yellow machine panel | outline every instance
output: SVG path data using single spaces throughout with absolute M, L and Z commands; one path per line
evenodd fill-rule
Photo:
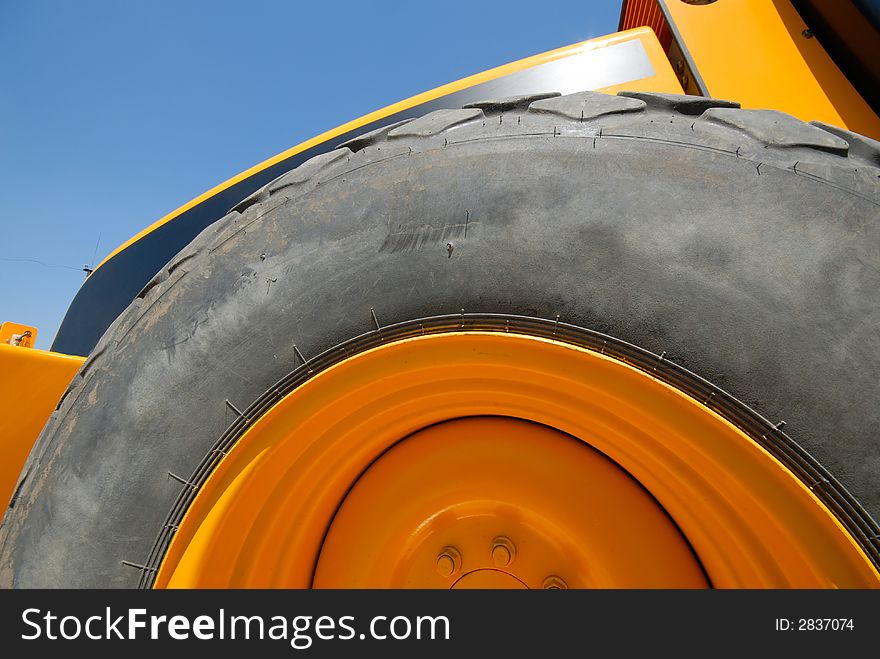
M 83 362 L 84 358 L 9 345 L 4 340 L 0 345 L 0 428 L 0 454 L 3 458 L 0 462 L 0 502 L 5 508 L 13 495 L 17 480 L 33 444 L 58 402 L 61 396 Z M 12 323 L 3 323 L 3 330 Z
M 694 76 L 704 83 L 702 93 L 711 97 L 739 101 L 743 108 L 780 110 L 805 121 L 817 120 L 858 132 L 876 139 L 880 138 L 880 120 L 835 64 L 788 0 L 722 0 L 706 4 L 692 4 L 676 0 L 629 0 L 623 8 L 621 27 L 652 26 L 673 60 L 678 61 L 677 42 L 681 43 L 684 59 L 690 59 L 695 70 L 685 86 L 689 93 L 697 93 Z
M 34 327 L 12 322 L 3 322 L 0 326 L 0 343 L 20 347 L 33 348 L 38 330 Z

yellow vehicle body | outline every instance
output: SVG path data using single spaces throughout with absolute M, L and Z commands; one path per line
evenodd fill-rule
M 84 361 L 84 357 L 64 355 L 0 342 L 0 398 L 3 402 L 0 418 L 0 499 L 6 505 L 13 496 L 17 481 L 33 444 L 68 385 Z
M 847 79 L 816 38 L 805 36 L 807 25 L 789 1 L 765 0 L 722 1 L 701 5 L 672 0 L 663 3 L 693 60 L 711 97 L 738 100 L 744 108 L 780 110 L 804 121 L 820 121 L 844 128 L 880 140 L 880 119 Z M 663 14 L 654 0 L 629 0 L 624 8 L 622 27 L 646 23 L 661 34 L 666 30 Z M 687 93 L 699 93 L 692 76 L 688 81 Z

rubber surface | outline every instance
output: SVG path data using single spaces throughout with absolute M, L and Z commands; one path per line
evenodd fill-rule
M 142 572 L 121 562 L 143 563 L 182 485 L 171 476 L 189 475 L 235 416 L 225 400 L 242 409 L 301 361 L 372 327 L 371 306 L 382 324 L 465 310 L 553 318 L 616 336 L 661 354 L 727 390 L 771 419 L 785 419 L 785 430 L 835 474 L 875 517 L 880 513 L 878 429 L 880 382 L 880 147 L 876 142 L 769 112 L 736 110 L 729 102 L 639 94 L 615 97 L 586 93 L 438 112 L 397 126 L 307 163 L 263 188 L 197 237 L 155 277 L 101 339 L 48 424 L 30 457 L 15 502 L 0 527 L 0 586 L 136 586 Z

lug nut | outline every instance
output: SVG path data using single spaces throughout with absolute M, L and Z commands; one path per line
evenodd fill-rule
M 447 578 L 452 576 L 460 570 L 461 566 L 461 556 L 457 549 L 450 546 L 443 548 L 438 556 L 436 565 L 438 573 L 442 576 Z
M 544 580 L 543 587 L 545 589 L 560 589 L 558 590 L 568 589 L 567 585 L 562 579 L 555 575 L 551 575 Z
M 515 556 L 515 547 L 511 540 L 504 536 L 499 536 L 494 539 L 491 552 L 493 563 L 498 567 L 506 567 L 511 564 Z

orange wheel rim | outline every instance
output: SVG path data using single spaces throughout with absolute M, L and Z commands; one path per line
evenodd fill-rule
M 434 570 L 458 569 L 460 587 L 495 587 L 516 578 L 530 587 L 605 586 L 698 585 L 697 571 L 717 587 L 877 587 L 879 576 L 862 550 L 818 498 L 766 450 L 711 410 L 649 374 L 597 352 L 550 339 L 512 333 L 456 331 L 398 340 L 354 355 L 315 375 L 278 401 L 253 423 L 200 487 L 165 554 L 154 585 L 158 587 L 277 587 L 407 585 L 429 577 L 428 557 Z M 359 573 L 342 578 L 345 551 L 337 541 L 365 531 L 346 523 L 348 507 L 358 508 L 375 470 L 396 453 L 429 441 L 445 421 L 448 425 L 474 423 L 514 424 L 529 436 L 546 432 L 544 463 L 559 465 L 552 441 L 581 441 L 605 462 L 604 466 L 644 495 L 644 502 L 615 508 L 609 518 L 630 516 L 634 525 L 660 520 L 642 542 L 680 547 L 654 560 L 658 568 L 633 579 L 624 561 L 607 565 L 608 578 L 594 579 L 584 560 L 598 573 L 596 561 L 608 547 L 584 547 L 594 540 L 569 530 L 584 548 L 557 554 L 559 568 L 552 568 L 550 549 L 524 553 L 523 547 L 563 546 L 564 531 L 547 531 L 565 506 L 590 513 L 570 496 L 534 512 L 526 535 L 489 524 L 484 528 L 460 528 L 458 557 L 441 558 L 445 545 L 455 540 L 452 525 L 430 543 L 414 528 L 375 527 L 387 535 L 410 539 L 412 553 L 395 544 L 381 570 L 371 561 L 362 562 Z M 519 572 L 492 567 L 491 533 L 511 534 Z M 451 421 L 470 417 L 498 417 L 511 421 Z M 667 582 L 655 579 L 669 557 Z M 485 452 L 499 449 L 498 437 L 491 446 L 472 446 Z M 424 561 L 413 569 L 416 552 Z M 448 579 L 433 585 L 449 587 Z

